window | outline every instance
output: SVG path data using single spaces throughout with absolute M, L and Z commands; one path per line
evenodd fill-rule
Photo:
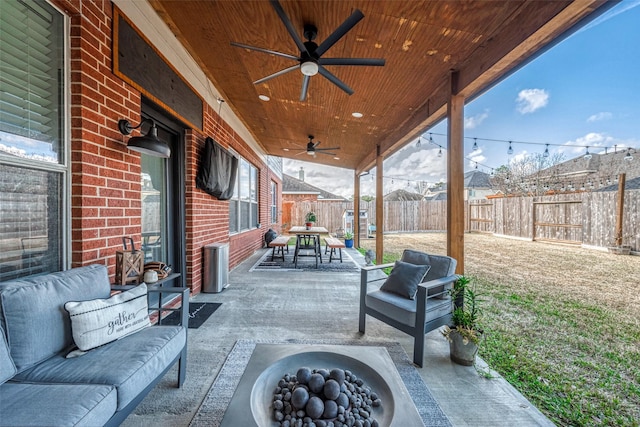
M 66 152 L 66 128 L 67 118 L 64 98 L 67 88 L 65 48 L 65 17 L 43 0 L 25 1 L 0 1 L 0 225 L 0 248 L 0 281 L 35 274 L 62 270 L 66 262 L 64 233 L 66 220 L 68 163 Z
M 257 169 L 241 157 L 233 196 L 229 204 L 230 233 L 234 233 L 244 231 L 256 227 L 258 223 L 258 176 Z
M 272 181 L 271 184 L 271 223 L 274 224 L 278 222 L 277 215 L 277 185 L 276 183 Z

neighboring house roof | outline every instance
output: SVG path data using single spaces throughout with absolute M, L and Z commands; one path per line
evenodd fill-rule
M 492 187 L 490 181 L 490 175 L 486 173 L 476 170 L 464 173 L 464 188 L 485 189 L 491 189 Z
M 640 177 L 636 177 L 636 178 L 629 179 L 625 179 L 625 190 L 633 190 L 640 189 Z M 618 184 L 613 184 L 602 188 L 596 191 L 617 191 L 618 189 Z
M 555 165 L 540 172 L 540 176 L 552 177 L 567 181 L 573 180 L 578 181 L 586 179 L 591 179 L 605 182 L 608 180 L 612 180 L 620 174 L 625 173 L 628 180 L 640 176 L 640 161 L 634 159 L 631 161 L 624 160 L 627 153 L 626 149 L 621 149 L 616 152 L 611 152 L 604 154 L 592 154 L 591 159 L 586 159 L 582 156 Z
M 422 194 L 409 192 L 403 189 L 400 189 L 390 192 L 382 198 L 386 201 L 417 201 L 425 199 Z
M 428 198 L 428 200 L 434 201 L 438 201 L 447 200 L 447 192 L 445 191 L 441 191 Z
M 346 200 L 345 198 L 326 191 L 286 174 L 283 174 L 282 194 L 310 194 L 317 195 L 319 200 Z

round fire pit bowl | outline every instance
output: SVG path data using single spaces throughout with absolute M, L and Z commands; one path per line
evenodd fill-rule
M 364 385 L 376 392 L 382 401 L 382 405 L 373 409 L 371 416 L 377 420 L 382 426 L 390 425 L 394 415 L 395 405 L 393 395 L 389 386 L 383 377 L 373 368 L 359 360 L 347 355 L 324 351 L 308 351 L 287 356 L 278 360 L 269 366 L 257 377 L 250 394 L 250 406 L 253 417 L 258 426 L 275 427 L 281 424 L 274 419 L 273 403 L 274 391 L 280 379 L 287 373 L 294 375 L 300 367 L 308 367 L 312 369 L 329 369 L 338 368 L 351 371 L 356 376 L 364 381 Z

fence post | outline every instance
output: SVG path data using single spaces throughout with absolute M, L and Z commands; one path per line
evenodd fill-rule
M 617 216 L 615 238 L 615 246 L 621 246 L 623 241 L 623 223 L 624 201 L 624 193 L 625 189 L 626 173 L 620 173 L 618 180 L 618 189 L 617 212 Z

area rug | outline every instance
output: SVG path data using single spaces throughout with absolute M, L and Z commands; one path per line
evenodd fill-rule
M 314 256 L 305 256 L 299 257 L 297 269 L 293 261 L 294 253 L 294 247 L 290 246 L 289 253 L 285 253 L 285 262 L 278 258 L 271 260 L 272 249 L 268 249 L 252 267 L 249 271 L 265 271 L 274 270 L 280 272 L 286 271 L 325 272 L 356 272 L 360 271 L 360 266 L 353 259 L 346 250 L 341 251 L 343 262 L 335 258 L 329 263 L 329 254 L 324 254 L 324 248 L 322 255 L 322 263 L 318 262 L 317 269 Z
M 223 304 L 220 303 L 189 303 L 189 323 L 188 328 L 197 329 Z M 178 325 L 180 322 L 180 313 L 176 311 L 173 312 L 162 320 L 162 325 Z
M 400 344 L 396 342 L 368 342 L 349 340 L 292 340 L 283 341 L 273 340 L 238 340 L 226 359 L 204 400 L 191 421 L 190 427 L 219 427 L 227 407 L 233 395 L 248 362 L 257 343 L 276 344 L 292 344 L 311 345 L 315 344 L 330 345 L 352 345 L 385 347 L 394 363 L 426 427 L 443 427 L 452 425 L 435 400 L 406 353 Z

